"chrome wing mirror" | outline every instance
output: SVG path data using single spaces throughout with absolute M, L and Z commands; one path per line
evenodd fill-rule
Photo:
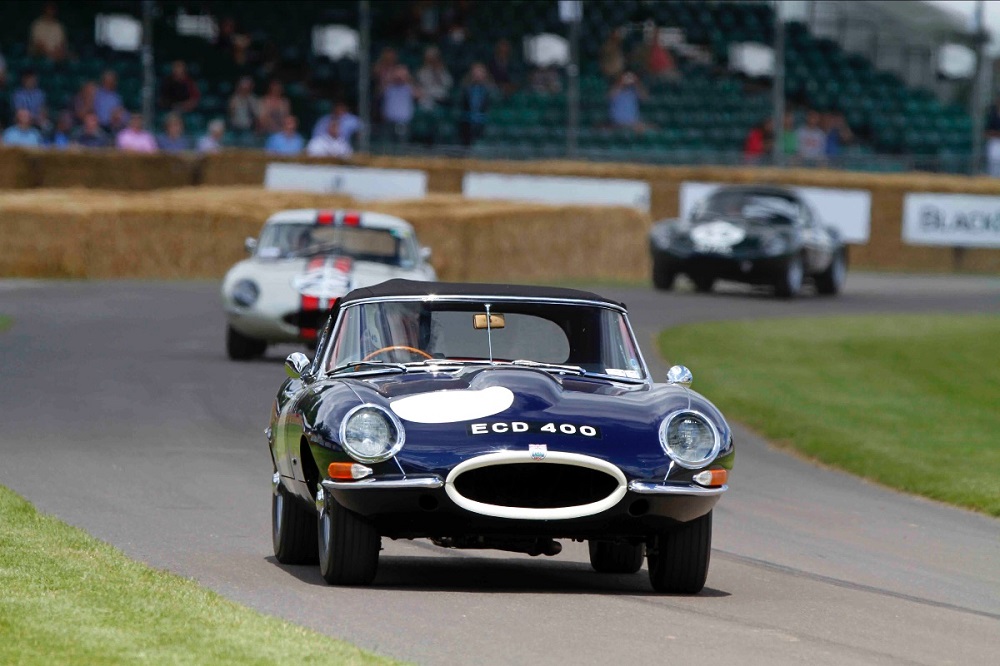
M 422 261 L 427 262 L 431 259 L 432 253 L 432 248 L 425 246 L 421 246 L 420 249 L 419 254 Z
M 310 359 L 304 353 L 298 352 L 294 352 L 287 357 L 284 365 L 286 373 L 291 379 L 300 379 L 310 364 Z
M 247 253 L 252 255 L 255 251 L 257 247 L 257 242 L 256 238 L 250 237 L 246 237 L 244 243 L 244 247 Z
M 667 371 L 667 383 L 672 385 L 677 384 L 685 387 L 690 386 L 693 380 L 693 376 L 690 370 L 686 367 L 682 365 L 674 365 Z

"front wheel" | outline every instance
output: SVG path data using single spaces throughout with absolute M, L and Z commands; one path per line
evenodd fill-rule
M 376 575 L 381 544 L 380 535 L 368 521 L 343 507 L 332 497 L 321 492 L 316 501 L 319 507 L 318 530 L 319 562 L 321 574 L 329 585 L 369 585 Z
M 775 295 L 781 298 L 791 298 L 796 296 L 801 292 L 804 276 L 804 265 L 801 256 L 795 255 L 788 259 L 776 280 L 775 285 Z
M 246 336 L 237 331 L 231 326 L 227 327 L 226 346 L 227 354 L 231 360 L 250 360 L 261 356 L 265 353 L 267 346 L 267 341 Z
M 591 565 L 597 573 L 633 574 L 638 572 L 641 568 L 645 553 L 644 544 L 635 544 L 588 540 L 589 552 Z
M 710 293 L 714 287 L 715 281 L 715 277 L 705 276 L 693 276 L 692 278 L 696 291 L 700 293 Z
M 835 295 L 840 292 L 846 279 L 847 263 L 846 254 L 843 250 L 839 250 L 834 256 L 829 267 L 822 273 L 816 276 L 815 281 L 817 292 L 822 295 Z
M 653 259 L 652 278 L 654 287 L 659 290 L 672 290 L 675 281 L 676 273 L 671 270 L 665 261 L 659 258 L 654 255 Z
M 316 520 L 312 513 L 290 496 L 276 477 L 274 491 L 272 495 L 272 536 L 273 550 L 276 560 L 283 564 L 314 564 L 317 560 L 316 547 Z
M 712 525 L 712 512 L 681 526 L 671 531 L 662 532 L 651 540 L 647 555 L 649 575 L 652 586 L 657 592 L 668 593 L 696 594 L 702 590 L 706 581 L 710 558 Z

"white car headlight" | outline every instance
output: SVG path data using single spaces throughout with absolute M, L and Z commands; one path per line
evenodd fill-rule
M 402 424 L 393 414 L 378 406 L 371 404 L 364 404 L 351 409 L 344 418 L 340 427 L 340 443 L 351 456 L 360 462 L 372 463 L 381 462 L 392 457 L 403 447 L 405 434 Z
M 259 297 L 259 288 L 257 284 L 251 280 L 247 279 L 243 279 L 236 283 L 232 289 L 231 294 L 232 300 L 238 305 L 244 307 L 249 307 L 253 305 Z
M 718 455 L 721 445 L 719 432 L 710 419 L 698 412 L 687 410 L 682 410 L 669 415 L 661 424 L 659 430 L 659 441 L 665 452 L 678 464 L 685 468 L 696 469 L 703 467 L 712 461 Z

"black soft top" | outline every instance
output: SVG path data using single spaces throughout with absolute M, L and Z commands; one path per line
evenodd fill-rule
M 373 286 L 355 289 L 345 295 L 338 304 L 343 305 L 360 300 L 379 297 L 414 296 L 420 297 L 433 295 L 442 296 L 477 296 L 516 297 L 532 299 L 556 299 L 592 301 L 623 308 L 624 304 L 587 291 L 556 287 L 501 284 L 433 282 L 392 279 Z

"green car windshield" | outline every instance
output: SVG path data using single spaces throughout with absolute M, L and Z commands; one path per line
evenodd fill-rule
M 329 345 L 325 365 L 326 370 L 351 369 L 353 364 L 368 363 L 353 369 L 372 369 L 371 363 L 405 364 L 409 367 L 432 367 L 443 362 L 459 362 L 540 365 L 559 371 L 608 376 L 628 380 L 644 380 L 646 376 L 640 356 L 625 318 L 620 311 L 595 305 L 518 302 L 494 302 L 488 309 L 485 302 L 434 299 L 372 302 L 348 306 L 343 312 L 334 338 Z

